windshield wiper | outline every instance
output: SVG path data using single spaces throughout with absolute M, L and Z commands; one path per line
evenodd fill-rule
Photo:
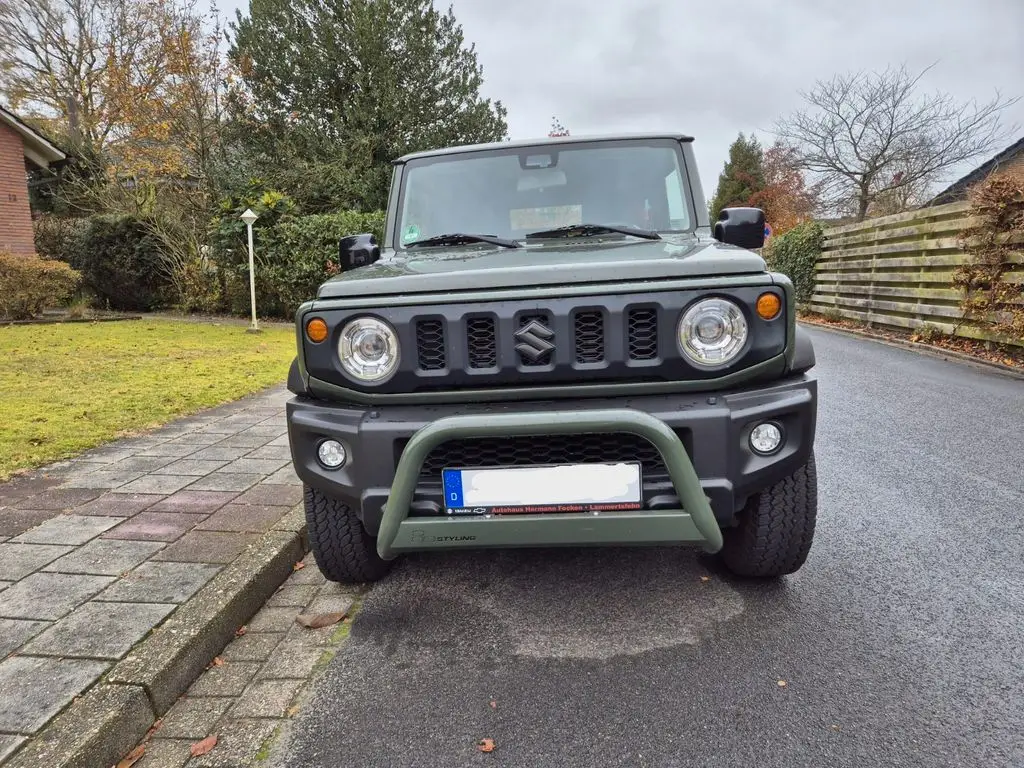
M 651 240 L 660 240 L 661 236 L 656 232 L 635 227 L 584 223 L 584 224 L 566 226 L 529 233 L 525 238 L 546 238 L 587 236 L 608 233 L 619 233 Z
M 458 245 L 479 242 L 491 244 L 507 248 L 519 248 L 523 246 L 516 241 L 485 234 L 455 233 L 448 233 L 418 240 L 405 244 L 405 248 L 451 245 Z

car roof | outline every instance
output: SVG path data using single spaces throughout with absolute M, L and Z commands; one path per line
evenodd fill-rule
M 610 141 L 666 139 L 688 142 L 693 141 L 693 137 L 681 133 L 663 132 L 641 132 L 600 135 L 545 137 L 468 145 L 455 146 L 409 153 L 394 160 L 393 164 L 401 164 L 414 159 L 497 149 L 512 149 L 530 147 L 550 146 L 559 144 Z

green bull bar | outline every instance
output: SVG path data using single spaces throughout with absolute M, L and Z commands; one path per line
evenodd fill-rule
M 401 552 L 439 548 L 522 547 L 699 543 L 709 554 L 719 551 L 723 545 L 722 533 L 679 436 L 660 420 L 640 411 L 625 408 L 583 412 L 569 411 L 549 411 L 530 414 L 498 414 L 451 416 L 435 421 L 415 433 L 402 453 L 378 532 L 377 549 L 381 559 L 392 560 Z M 589 513 L 527 514 L 481 518 L 407 518 L 422 465 L 433 448 L 452 439 L 545 434 L 584 434 L 624 431 L 644 438 L 654 445 L 662 457 L 682 509 Z

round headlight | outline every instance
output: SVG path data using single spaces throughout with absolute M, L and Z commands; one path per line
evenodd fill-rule
M 339 357 L 343 368 L 348 375 L 360 382 L 367 383 L 379 383 L 390 377 L 398 366 L 400 353 L 397 335 L 390 325 L 376 318 L 362 317 L 351 321 L 344 326 L 340 335 L 339 346 Z
M 715 367 L 728 363 L 736 357 L 743 347 L 747 337 L 748 327 L 744 316 L 738 305 L 723 299 L 712 298 L 698 301 L 685 312 L 678 326 L 678 337 L 681 350 L 691 362 L 702 367 Z

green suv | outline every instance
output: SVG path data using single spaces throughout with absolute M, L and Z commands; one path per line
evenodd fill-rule
M 342 271 L 297 310 L 298 353 L 289 373 L 288 432 L 295 470 L 304 484 L 310 546 L 326 578 L 347 583 L 378 580 L 402 552 L 457 548 L 691 544 L 719 555 L 732 573 L 773 578 L 800 569 L 811 546 L 816 514 L 814 354 L 809 338 L 796 326 L 793 286 L 786 276 L 768 271 L 759 253 L 765 234 L 764 214 L 753 208 L 725 208 L 712 228 L 699 182 L 691 138 L 670 133 L 560 138 L 457 147 L 408 155 L 395 160 L 383 241 L 365 233 L 340 242 Z

